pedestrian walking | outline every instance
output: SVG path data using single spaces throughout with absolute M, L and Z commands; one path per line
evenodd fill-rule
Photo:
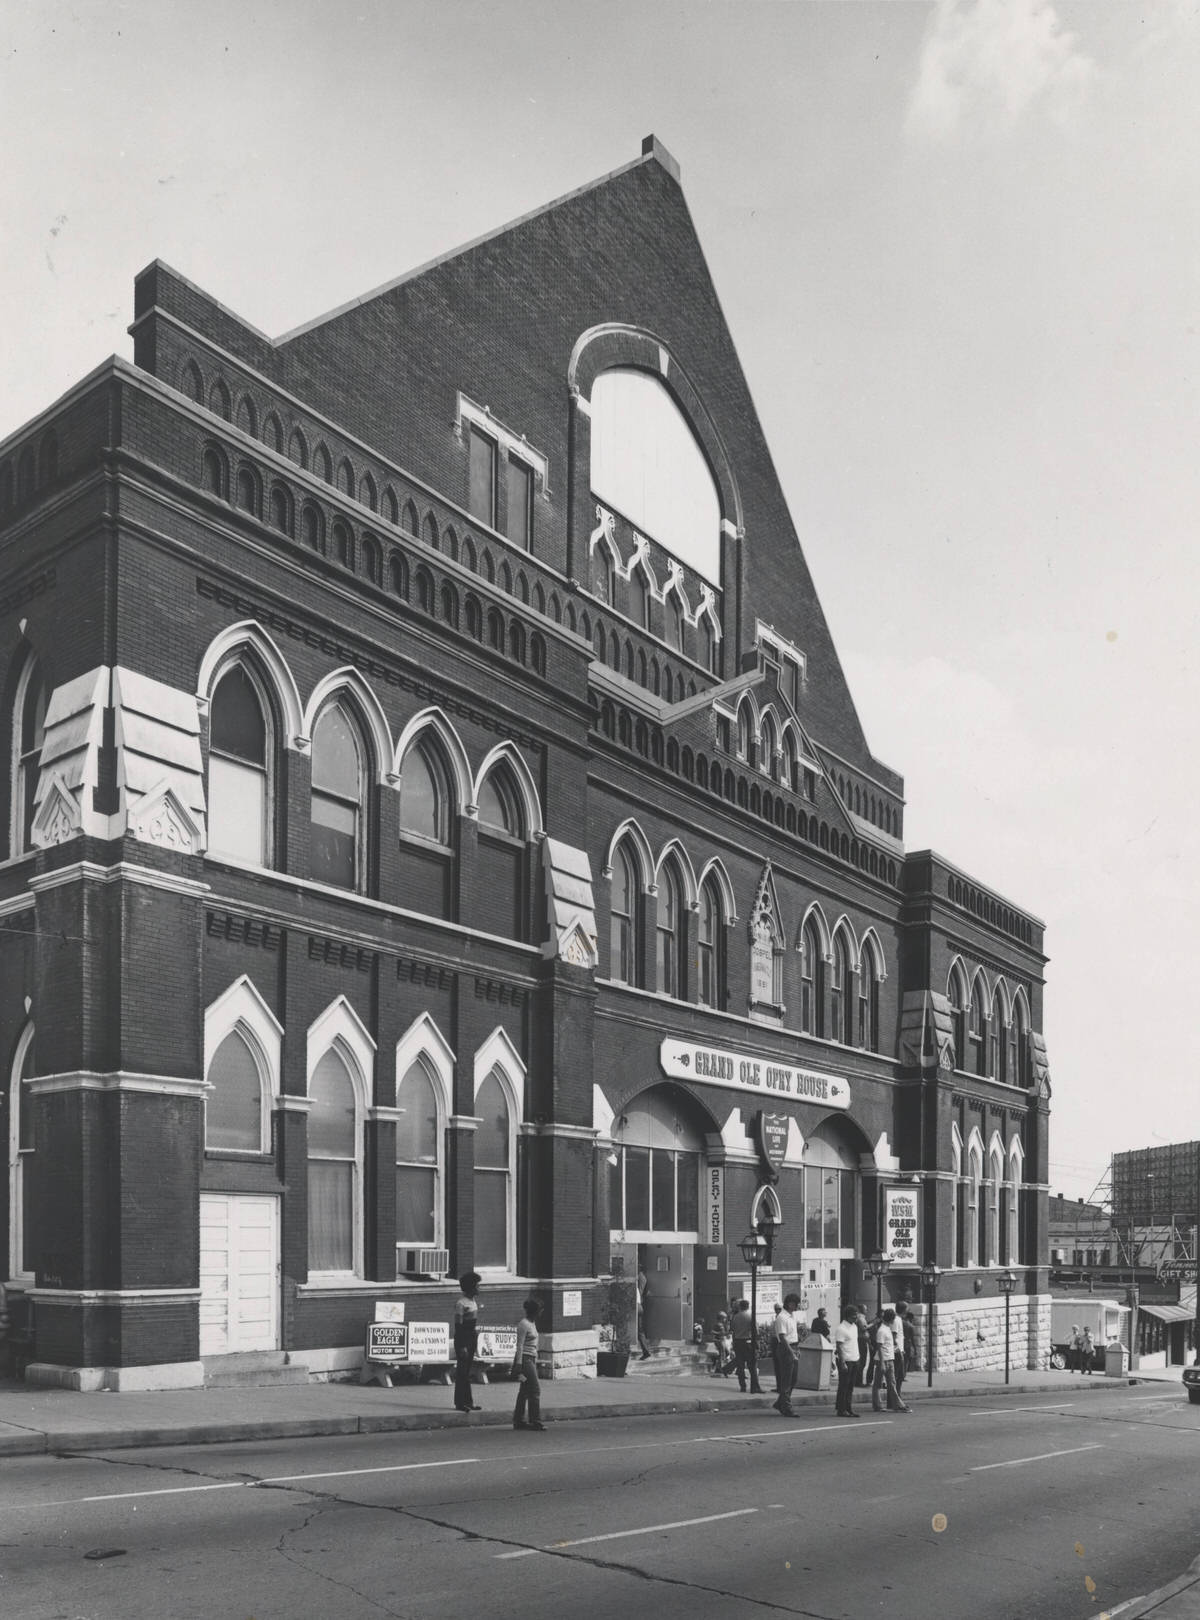
M 637 1337 L 640 1350 L 640 1359 L 650 1359 L 651 1351 L 645 1331 L 645 1319 L 644 1308 L 649 1289 L 647 1278 L 643 1270 L 639 1266 L 636 1282 L 636 1305 Z
M 538 1300 L 531 1298 L 523 1302 L 524 1315 L 518 1324 L 513 1367 L 513 1372 L 519 1381 L 513 1417 L 513 1429 L 544 1430 L 546 1426 L 541 1422 L 540 1405 L 541 1390 L 537 1367 L 539 1336 L 537 1324 L 542 1309 Z
M 889 1306 L 884 1309 L 876 1333 L 876 1352 L 872 1388 L 872 1406 L 875 1411 L 883 1410 L 881 1395 L 886 1387 L 886 1410 L 906 1413 L 912 1411 L 901 1398 L 895 1382 L 895 1310 Z
M 1080 1327 L 1074 1323 L 1071 1328 L 1066 1348 L 1067 1370 L 1072 1373 L 1079 1369 L 1081 1338 Z
M 818 1310 L 811 1323 L 811 1331 L 822 1336 L 827 1342 L 831 1342 L 832 1329 L 828 1319 L 826 1308 L 822 1306 Z
M 894 1327 L 895 1341 L 895 1358 L 894 1362 L 897 1390 L 902 1388 L 907 1372 L 912 1367 L 912 1359 L 915 1354 L 915 1326 L 911 1317 L 907 1302 L 901 1300 L 896 1307 L 896 1319 Z
M 873 1385 L 878 1358 L 877 1343 L 878 1328 L 882 1320 L 881 1310 L 871 1320 L 868 1324 L 866 1332 L 868 1349 L 868 1362 L 865 1383 Z
M 852 1304 L 846 1307 L 833 1334 L 834 1351 L 838 1377 L 837 1396 L 835 1410 L 837 1415 L 856 1419 L 860 1415 L 854 1410 L 853 1393 L 859 1368 L 859 1337 L 857 1323 L 858 1312 Z
M 751 1316 L 749 1302 L 744 1299 L 736 1301 L 731 1327 L 734 1360 L 740 1388 L 743 1393 L 747 1392 L 747 1372 L 749 1376 L 749 1393 L 762 1394 L 758 1375 L 757 1360 L 756 1325 Z
M 478 1318 L 479 1308 L 477 1295 L 481 1280 L 478 1272 L 468 1271 L 459 1278 L 461 1293 L 455 1307 L 453 1341 L 455 1361 L 454 1405 L 457 1410 L 465 1412 L 483 1409 L 474 1401 L 471 1378 L 478 1338 Z
M 781 1415 L 790 1417 L 797 1415 L 791 1405 L 791 1396 L 795 1383 L 797 1368 L 796 1348 L 799 1342 L 799 1331 L 795 1313 L 800 1305 L 800 1297 L 794 1293 L 789 1293 L 784 1299 L 773 1325 L 776 1347 L 779 1394 L 774 1405 Z
M 868 1323 L 867 1318 L 862 1308 L 859 1306 L 855 1308 L 855 1318 L 859 1344 L 859 1360 L 857 1377 L 860 1385 L 865 1385 L 867 1376 L 868 1358 Z
M 1090 1329 L 1085 1326 L 1080 1332 L 1079 1351 L 1080 1370 L 1081 1374 L 1091 1374 L 1093 1370 L 1095 1348 Z

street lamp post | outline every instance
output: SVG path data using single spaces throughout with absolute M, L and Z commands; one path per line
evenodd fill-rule
M 1014 1271 L 1008 1270 L 998 1275 L 997 1282 L 1005 1298 L 1005 1385 L 1010 1383 L 1010 1314 L 1011 1296 L 1017 1285 L 1018 1279 Z
M 759 1266 L 769 1258 L 775 1227 L 774 1221 L 767 1217 L 758 1223 L 758 1228 L 741 1240 L 739 1247 L 744 1260 L 750 1268 L 751 1278 L 752 1351 L 750 1365 L 750 1393 L 762 1394 L 758 1371 L 757 1277 Z
M 932 1389 L 936 1340 L 936 1296 L 942 1270 L 932 1262 L 928 1262 L 923 1266 L 921 1274 L 922 1282 L 927 1293 L 929 1309 L 928 1328 L 929 1337 L 927 1359 L 927 1386 Z
M 883 1278 L 890 1268 L 891 1257 L 876 1249 L 869 1258 L 868 1265 L 871 1274 L 877 1281 L 876 1317 L 880 1316 L 882 1312 L 882 1290 Z

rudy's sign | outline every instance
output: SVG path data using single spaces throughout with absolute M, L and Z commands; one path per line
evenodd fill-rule
M 846 1081 L 838 1077 L 741 1054 L 732 1050 L 701 1046 L 666 1037 L 660 1045 L 660 1064 L 665 1073 L 674 1077 L 735 1088 L 796 1101 L 816 1102 L 825 1106 L 846 1109 L 850 1107 L 850 1090 Z

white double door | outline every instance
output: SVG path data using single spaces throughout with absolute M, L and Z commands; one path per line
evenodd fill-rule
M 279 1346 L 279 1198 L 236 1194 L 202 1194 L 200 1198 L 200 1358 L 235 1352 L 273 1350 Z

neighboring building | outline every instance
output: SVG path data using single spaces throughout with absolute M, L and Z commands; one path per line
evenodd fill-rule
M 1120 1247 L 1117 1233 L 1113 1226 L 1110 1212 L 1100 1205 L 1052 1194 L 1048 1198 L 1048 1244 L 1051 1270 L 1115 1269 L 1119 1266 Z
M 197 1382 L 231 1351 L 285 1354 L 320 1377 L 355 1367 L 376 1301 L 404 1301 L 409 1322 L 446 1322 L 461 1269 L 483 1273 L 486 1321 L 512 1321 L 530 1289 L 545 1301 L 546 1353 L 557 1374 L 591 1371 L 613 1277 L 646 1269 L 648 1331 L 672 1344 L 749 1281 L 738 1241 L 765 1217 L 781 1222 L 759 1298 L 799 1283 L 806 1310 L 876 1293 L 863 1262 L 889 1232 L 888 1293 L 921 1297 L 921 1263 L 940 1265 L 938 1367 L 1001 1365 L 1005 1314 L 997 1273 L 1015 1267 L 1014 1360 L 1044 1361 L 1049 1337 L 1046 1202 L 1049 1079 L 1042 1031 L 1043 924 L 930 851 L 905 851 L 903 779 L 868 749 L 669 155 L 651 138 L 637 162 L 275 341 L 157 261 L 135 279 L 133 365 L 114 357 L 0 446 L 0 692 L 7 747 L 0 874 L 0 1039 L 8 1101 L 6 1236 L 11 1291 L 33 1313 L 33 1379 L 115 1387 Z

